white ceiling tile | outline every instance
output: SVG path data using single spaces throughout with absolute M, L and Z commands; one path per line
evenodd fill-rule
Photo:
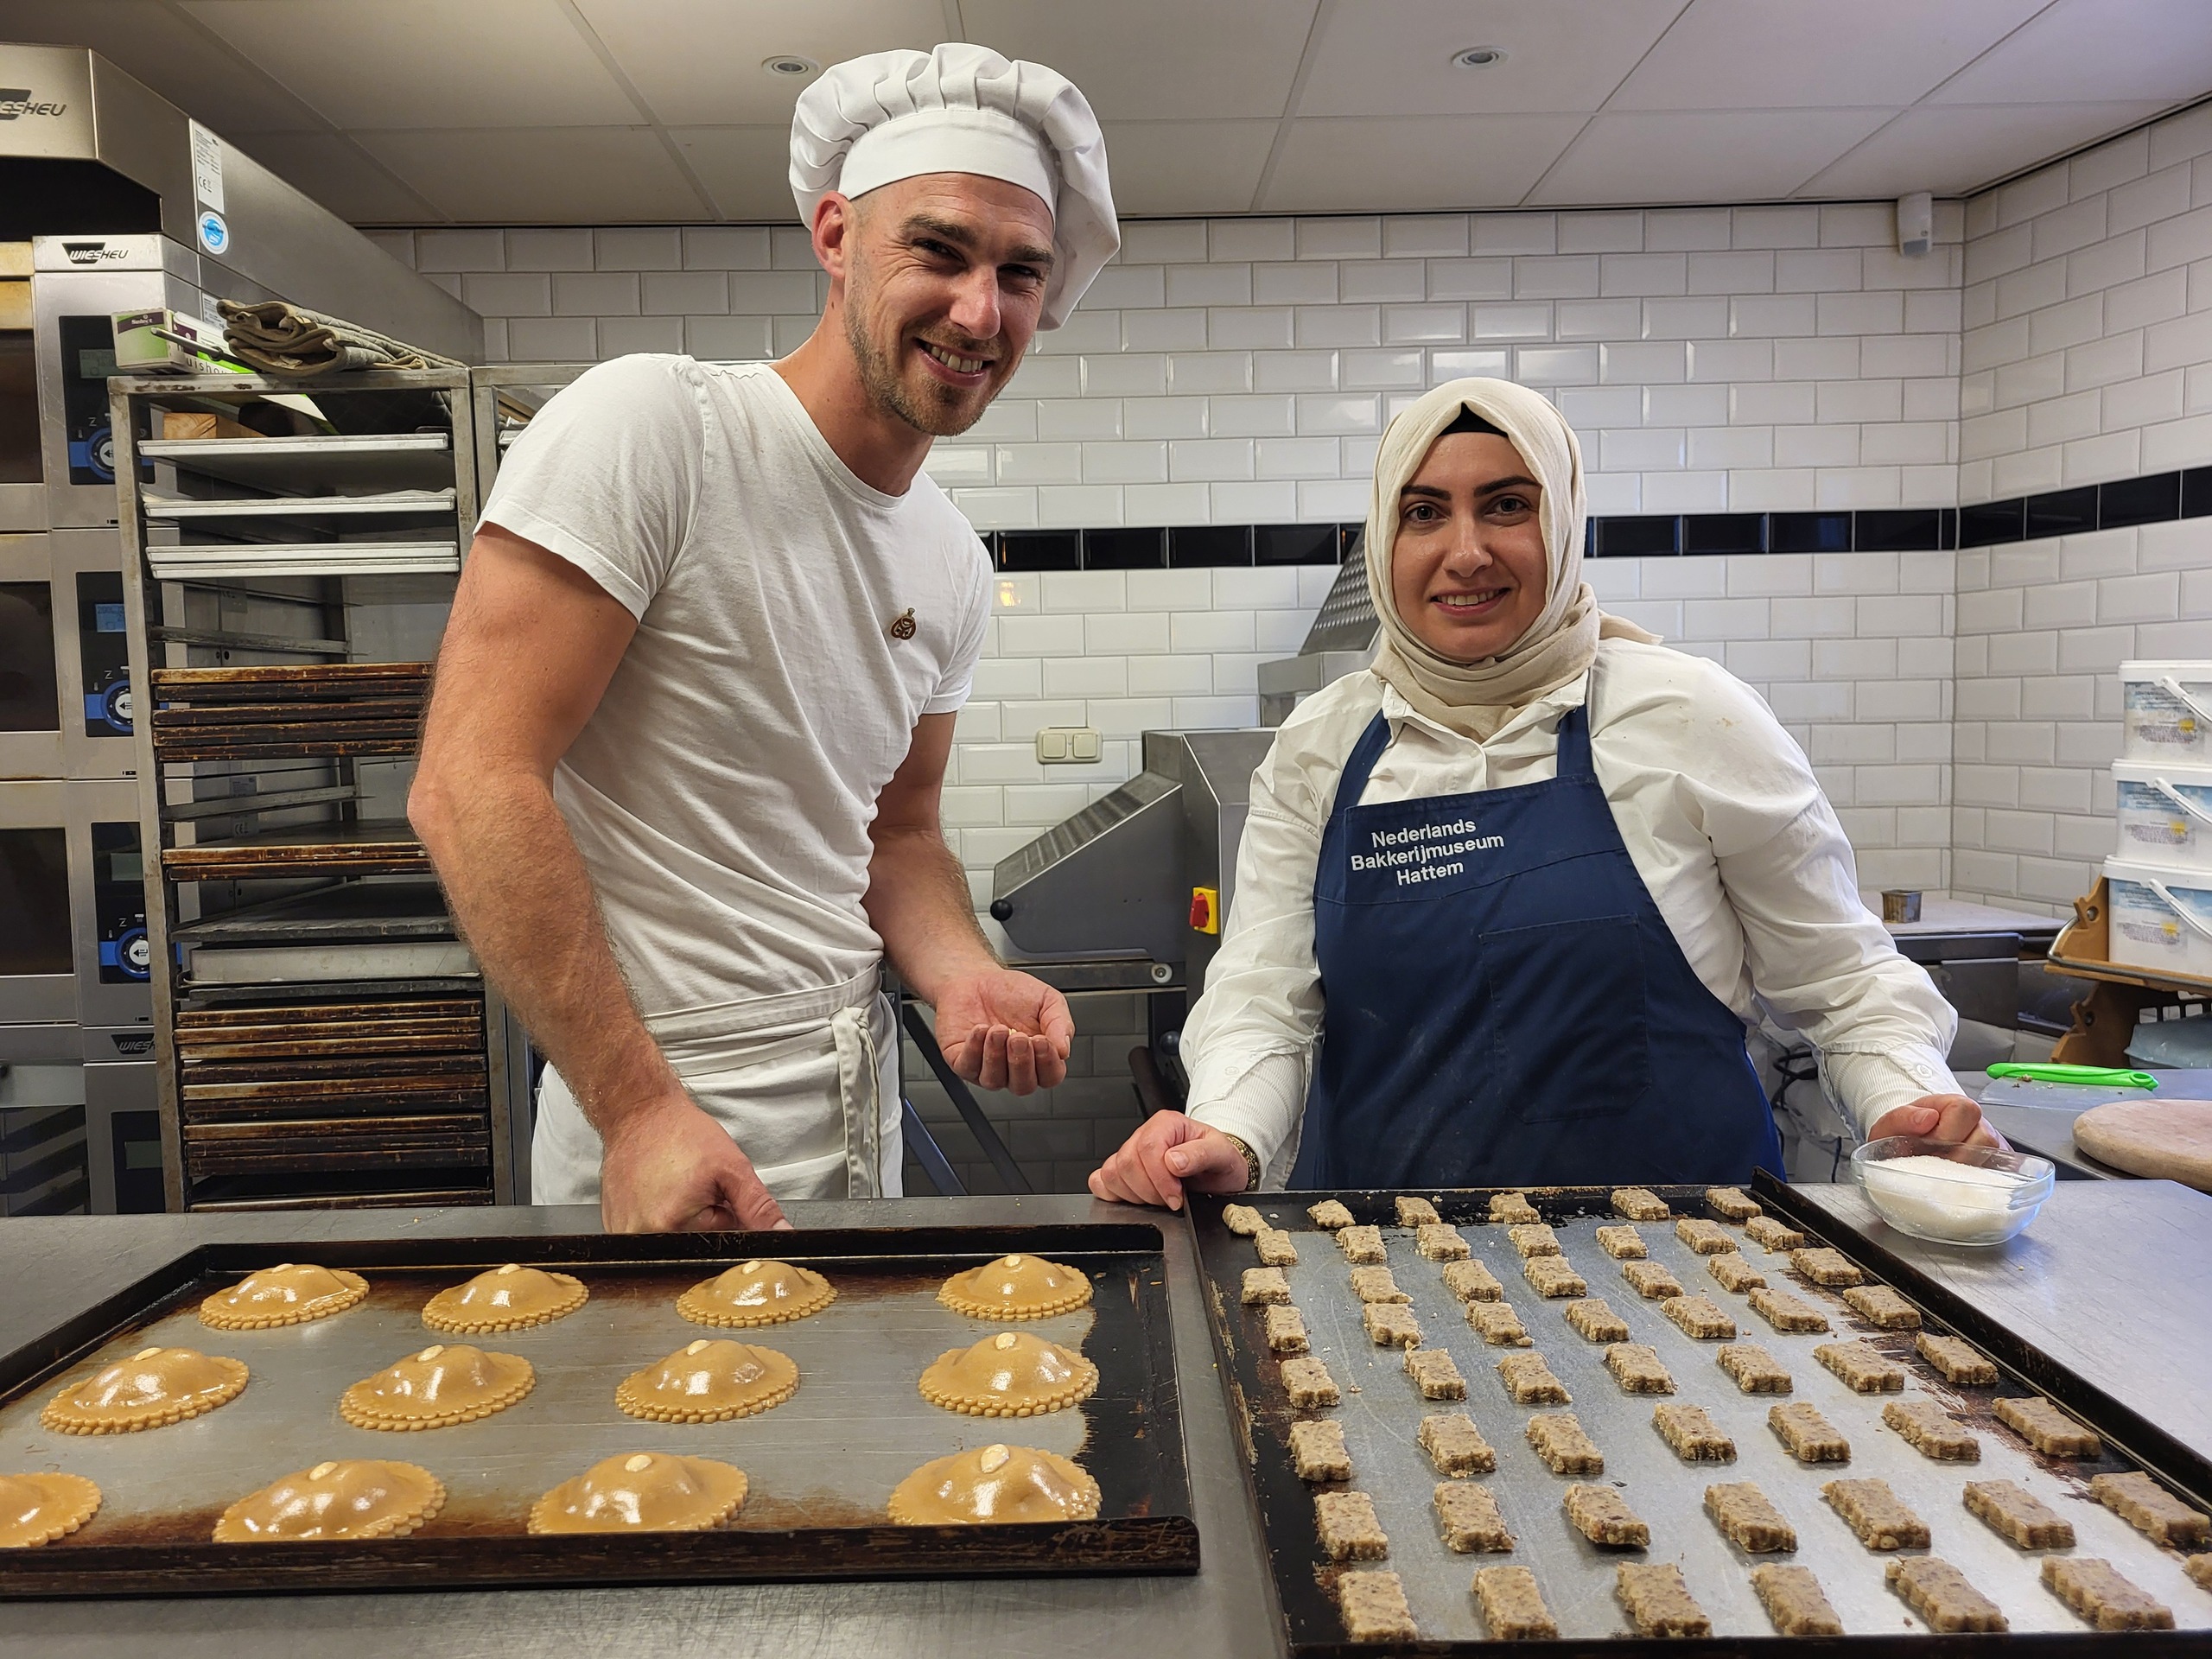
M 576 0 L 580 11 L 663 123 L 689 126 L 789 124 L 796 98 L 810 81 L 772 75 L 760 66 L 771 55 L 797 54 L 826 66 L 858 55 L 900 48 L 927 50 L 944 36 L 944 10 L 939 0 L 810 0 L 799 6 L 785 0 Z
M 88 47 L 224 136 L 319 127 L 314 111 L 219 40 L 156 0 L 8 0 L 0 8 L 0 36 L 11 41 Z
M 1299 106 L 1300 116 L 1452 114 L 1595 111 L 1683 10 L 1686 0 L 1344 0 L 1330 11 Z M 1502 48 L 1506 59 L 1478 71 L 1458 67 L 1451 60 L 1459 51 L 1477 45 Z
M 675 128 L 671 133 L 721 215 L 734 219 L 797 225 L 800 222 L 788 181 L 789 129 L 787 124 L 743 127 Z
M 2054 103 L 2156 99 L 2171 103 L 2194 99 L 2212 89 L 2212 10 L 2204 0 L 2058 0 L 2056 3 L 1941 87 L 1929 101 L 1944 104 Z
M 1012 57 L 1042 62 L 1077 82 L 1103 121 L 1273 117 L 1282 113 L 1319 0 L 961 0 L 960 13 L 969 39 Z
M 702 219 L 704 207 L 649 128 L 572 127 L 363 132 L 357 135 L 361 145 L 454 220 L 479 224 L 664 223 Z
M 185 7 L 339 127 L 378 130 L 614 124 L 637 121 L 638 112 L 555 0 L 182 0 Z
M 1752 202 L 1783 198 L 1884 123 L 1891 111 L 1730 111 L 1601 114 L 1596 116 L 1529 198 L 1532 205 L 1559 207 L 1642 203 Z
M 344 137 L 317 131 L 257 134 L 238 146 L 243 150 L 330 212 L 355 225 L 410 225 L 437 216 L 437 210 L 428 200 L 405 187 Z
M 1129 217 L 1241 213 L 1249 210 L 1280 123 L 1270 119 L 1104 124 L 1111 184 L 1118 213 Z
M 1261 209 L 1271 212 L 1314 212 L 1443 210 L 1507 206 L 1517 203 L 1569 143 L 1586 117 L 1552 115 L 1306 118 L 1293 122 Z
M 2150 118 L 2164 106 L 2156 103 L 2101 103 L 2053 105 L 1921 106 L 1904 111 L 1808 183 L 1800 194 L 1825 199 L 1885 198 L 1925 189 L 1939 194 L 1961 194 Z
M 1695 0 L 1623 85 L 1609 110 L 1687 111 L 1909 105 L 2048 3 L 2049 0 Z

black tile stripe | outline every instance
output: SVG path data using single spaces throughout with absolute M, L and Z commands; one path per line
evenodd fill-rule
M 1588 520 L 1586 556 L 1624 557 L 1774 553 L 1950 550 L 2212 515 L 2212 466 L 1954 508 L 1867 510 L 1851 512 L 1605 516 Z M 988 532 L 982 537 L 1000 569 L 1007 571 L 1232 567 L 1338 563 L 1357 546 L 1362 525 L 1319 524 Z

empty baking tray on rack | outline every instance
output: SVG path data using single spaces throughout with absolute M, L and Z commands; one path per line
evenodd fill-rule
M 328 1319 L 260 1332 L 213 1332 L 195 1317 L 200 1299 L 302 1249 L 298 1243 L 203 1246 L 0 1361 L 0 1439 L 14 1465 L 78 1471 L 101 1485 L 103 1508 L 78 1534 L 38 1548 L 0 1550 L 0 1597 L 450 1589 L 653 1582 L 1189 1573 L 1198 1566 L 1160 1229 L 1147 1224 L 961 1228 L 810 1229 L 801 1232 L 315 1243 L 315 1261 L 365 1276 L 368 1299 Z M 515 1405 L 474 1423 L 398 1435 L 352 1427 L 335 1409 L 345 1389 L 437 1338 L 420 1320 L 431 1294 L 513 1260 L 580 1276 L 591 1292 L 582 1308 L 550 1325 L 465 1340 L 531 1360 L 537 1386 Z M 936 1294 L 948 1274 L 1014 1252 L 1064 1263 L 1090 1281 L 1090 1305 L 1015 1327 L 1079 1351 L 1100 1370 L 1097 1389 L 1078 1406 L 1020 1421 L 963 1415 L 928 1403 L 916 1386 L 925 1365 L 1005 1327 L 952 1312 Z M 213 1544 L 210 1534 L 223 1507 L 285 1472 L 342 1457 L 403 1459 L 429 1468 L 448 1488 L 445 1510 L 410 1536 L 368 1542 Z M 525 1517 L 539 1495 L 607 1458 L 643 1451 L 690 1453 L 735 1464 L 750 1480 L 745 1505 L 725 1529 L 696 1534 L 530 1535 Z M 926 1461 L 998 1441 L 1074 1457 L 1101 1488 L 1096 1520 L 940 1527 L 892 1525 L 886 1507 L 893 1486 Z M 41 1427 L 39 1409 L 63 1382 L 148 1345 L 182 1345 L 245 1360 L 251 1378 L 236 1400 L 192 1421 L 137 1434 L 73 1438 Z M 616 1384 L 695 1339 L 726 1336 L 778 1350 L 798 1366 L 798 1394 L 760 1415 L 706 1425 L 639 1421 L 616 1408 Z M 747 1331 L 704 1328 L 677 1315 L 676 1297 L 692 1285 L 764 1253 L 820 1270 L 837 1289 L 836 1300 L 807 1319 Z
M 397 878 L 346 882 L 223 912 L 172 928 L 170 938 L 180 951 L 184 988 L 476 976 L 478 969 L 472 955 L 461 942 L 435 885 Z
M 251 487 L 299 491 L 383 493 L 437 488 L 453 481 L 453 457 L 449 433 L 433 431 L 418 433 L 150 440 L 137 445 L 139 457 L 207 477 Z
M 237 543 L 149 545 L 144 550 L 149 569 L 158 580 L 183 581 L 284 576 L 452 574 L 460 569 L 459 546 L 455 541 L 418 541 L 289 543 Z

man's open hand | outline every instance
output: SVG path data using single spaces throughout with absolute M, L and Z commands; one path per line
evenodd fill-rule
M 602 1225 L 610 1233 L 789 1229 L 791 1224 L 757 1175 L 749 1160 L 722 1127 L 680 1090 L 672 1095 L 627 1112 L 605 1140 L 601 1173 Z
M 1065 1077 L 1075 1025 L 1063 995 L 1033 976 L 995 967 L 955 978 L 942 987 L 935 1004 L 937 1041 L 956 1074 L 986 1089 L 1024 1095 L 1059 1084 Z

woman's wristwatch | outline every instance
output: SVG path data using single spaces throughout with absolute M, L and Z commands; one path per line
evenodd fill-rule
M 1247 1178 L 1243 1191 L 1255 1190 L 1260 1185 L 1262 1173 L 1261 1161 L 1253 1148 L 1240 1137 L 1224 1131 L 1223 1135 L 1242 1155 L 1246 1165 Z

